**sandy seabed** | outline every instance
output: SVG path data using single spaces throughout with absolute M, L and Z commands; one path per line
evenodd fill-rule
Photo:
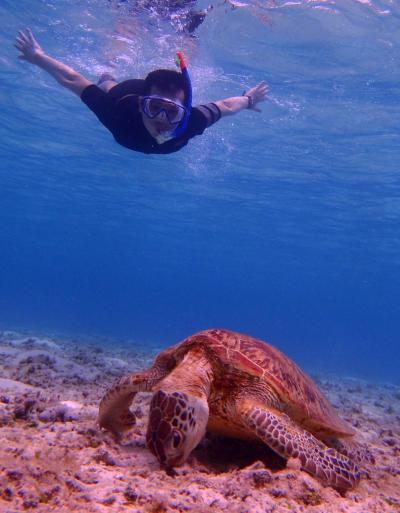
M 364 478 L 356 489 L 342 494 L 329 487 L 322 486 L 316 479 L 285 462 L 265 446 L 208 435 L 173 478 L 160 469 L 158 463 L 145 446 L 146 423 L 150 394 L 138 394 L 132 408 L 137 416 L 137 425 L 117 443 L 110 434 L 100 430 L 97 424 L 97 412 L 99 401 L 107 387 L 120 376 L 149 366 L 154 356 L 113 344 L 105 345 L 76 341 L 22 336 L 12 332 L 0 332 L 0 513 L 45 512 L 111 513 L 118 512 L 175 513 L 179 512 L 280 513 L 345 513 L 400 513 L 400 387 L 388 384 L 380 385 L 349 378 L 313 377 L 345 419 L 363 433 L 376 461 L 366 469 Z

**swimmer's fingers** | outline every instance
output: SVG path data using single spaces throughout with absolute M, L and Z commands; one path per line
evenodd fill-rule
M 25 31 L 18 31 L 18 35 L 16 39 L 18 42 L 24 44 L 24 46 L 29 47 L 40 47 L 40 46 L 37 41 L 36 41 L 30 28 L 26 28 Z
M 16 38 L 15 44 L 14 45 L 18 50 L 22 51 L 25 46 L 24 40 L 23 42 L 20 38 Z
M 256 87 L 259 88 L 264 88 L 268 89 L 269 86 L 268 85 L 265 81 L 260 82 L 259 85 L 258 83 Z
M 266 100 L 269 89 L 269 85 L 265 82 L 261 82 L 254 87 L 250 89 L 246 92 L 246 95 L 251 97 L 253 102 L 253 106 L 250 109 L 259 113 L 262 112 L 261 109 L 256 106 L 258 103 Z
M 269 89 L 268 85 L 264 82 L 262 82 L 255 88 L 254 97 L 255 102 L 265 101 L 267 99 L 267 95 L 269 91 Z
M 31 30 L 27 27 L 24 31 L 19 31 L 14 44 L 15 48 L 20 51 L 22 55 L 18 55 L 19 59 L 25 60 L 29 62 L 34 63 L 38 55 L 43 54 L 43 50 L 34 37 Z
M 29 41 L 28 37 L 24 32 L 20 30 L 19 32 L 18 30 L 18 37 L 26 43 L 29 43 Z
M 18 56 L 18 58 L 24 60 L 25 58 L 25 54 L 30 43 L 25 40 L 27 39 L 20 37 L 22 36 L 18 36 L 15 41 L 14 46 L 20 53 L 21 51 L 21 55 Z
M 246 92 L 246 94 L 252 97 L 255 102 L 262 101 L 264 101 L 269 90 L 269 86 L 266 82 L 262 82 L 250 89 Z
M 32 43 L 36 43 L 37 45 L 37 43 L 30 28 L 28 27 L 27 26 L 26 31 L 27 32 L 30 42 Z
M 265 81 L 263 81 L 259 83 L 251 89 L 253 91 L 254 90 L 266 88 L 267 90 L 269 86 L 268 85 Z
M 24 53 L 25 44 L 18 39 L 17 39 L 14 45 L 14 46 L 21 54 L 17 57 L 22 60 L 26 60 Z
M 267 94 L 269 90 L 269 85 L 264 82 L 262 82 L 256 86 L 256 93 L 261 96 L 265 97 Z
M 19 31 L 15 41 L 14 45 L 20 52 L 25 53 L 27 50 L 31 45 L 30 41 L 27 38 L 25 34 L 21 31 Z
M 40 45 L 37 41 L 33 35 L 33 34 L 30 28 L 27 28 L 26 30 L 29 38 L 30 44 L 37 49 L 43 50 L 42 49 Z

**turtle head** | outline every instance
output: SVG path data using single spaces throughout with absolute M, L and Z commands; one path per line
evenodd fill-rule
M 182 392 L 167 392 L 160 390 L 154 394 L 151 402 L 149 419 L 146 439 L 148 447 L 155 455 L 163 467 L 173 467 L 182 465 L 186 460 L 191 452 L 198 444 L 205 434 L 209 411 L 207 400 Z

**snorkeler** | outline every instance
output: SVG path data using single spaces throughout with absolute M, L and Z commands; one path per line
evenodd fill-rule
M 211 5 L 204 9 L 198 10 L 195 9 L 196 0 L 138 0 L 133 3 L 129 0 L 108 0 L 118 7 L 122 4 L 128 5 L 130 14 L 136 16 L 146 12 L 151 16 L 155 16 L 168 21 L 175 28 L 177 32 L 182 32 L 192 34 L 203 22 L 208 14 L 214 7 Z
M 95 114 L 99 120 L 112 134 L 118 143 L 132 150 L 144 153 L 166 154 L 178 151 L 184 147 L 190 139 L 202 133 L 222 117 L 235 114 L 245 109 L 250 109 L 260 112 L 257 104 L 267 99 L 268 86 L 263 82 L 244 92 L 242 96 L 234 97 L 198 106 L 192 107 L 192 89 L 189 74 L 182 55 L 178 52 L 178 63 L 181 71 L 159 69 L 149 73 L 145 79 L 131 79 L 118 84 L 110 74 L 103 74 L 97 85 L 91 82 L 68 66 L 47 55 L 35 39 L 30 29 L 20 31 L 16 39 L 15 46 L 21 53 L 18 58 L 36 65 L 49 73 L 63 86 L 75 93 Z

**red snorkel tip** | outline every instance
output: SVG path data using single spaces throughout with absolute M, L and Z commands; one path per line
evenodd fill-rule
M 183 54 L 181 51 L 178 51 L 176 54 L 176 62 L 177 66 L 179 66 L 181 70 L 185 69 L 186 67 L 186 65 Z

